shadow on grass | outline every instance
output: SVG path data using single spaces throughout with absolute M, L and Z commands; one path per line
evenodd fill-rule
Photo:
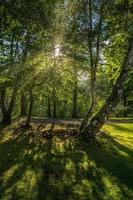
M 133 153 L 131 150 L 120 144 L 111 137 L 105 135 L 108 146 L 102 143 L 98 147 L 97 143 L 84 143 L 77 138 L 70 137 L 60 138 L 52 136 L 46 139 L 36 133 L 32 129 L 26 130 L 18 128 L 12 133 L 9 138 L 8 134 L 6 139 L 2 139 L 6 137 L 6 133 L 2 136 L 0 146 L 0 159 L 1 157 L 0 166 L 0 199 L 5 200 L 32 200 L 49 200 L 47 199 L 56 200 L 93 200 L 113 199 L 116 194 L 120 197 L 115 199 L 128 199 L 132 199 L 125 187 L 128 189 L 132 189 L 133 168 L 128 157 L 132 157 Z M 112 188 L 109 188 L 103 178 L 107 176 L 108 179 L 112 179 Z M 108 189 L 113 189 L 113 182 L 118 187 L 112 196 L 107 193 L 109 193 Z M 122 151 L 127 154 L 123 156 Z M 52 124 L 51 129 L 52 130 L 54 125 Z
M 118 142 L 112 137 L 105 133 L 105 134 L 99 137 L 103 137 L 106 142 L 107 143 L 100 143 L 100 145 L 94 144 L 94 142 L 89 144 L 88 146 L 88 143 L 80 143 L 82 150 L 84 151 L 89 155 L 90 159 L 94 161 L 98 169 L 104 169 L 110 176 L 114 177 L 119 182 L 115 183 L 118 184 L 120 189 L 121 189 L 123 199 L 132 199 L 133 197 L 133 196 L 129 197 L 127 191 L 128 189 L 132 191 L 133 187 L 133 150 L 130 148 L 125 147 L 127 146 L 122 145 Z

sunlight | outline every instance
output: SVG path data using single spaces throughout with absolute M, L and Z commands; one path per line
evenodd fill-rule
M 133 75 L 132 71 L 133 55 L 133 44 L 132 23 L 133 15 L 131 7 L 133 0 L 126 1 L 118 0 L 111 1 L 97 0 L 33 0 L 29 1 L 23 0 L 3 0 L 1 5 L 0 72 L 0 200 L 77 200 L 133 200 L 133 128 Z
M 61 48 L 59 44 L 55 45 L 54 51 L 55 57 L 57 57 L 61 55 L 61 51 L 60 50 Z

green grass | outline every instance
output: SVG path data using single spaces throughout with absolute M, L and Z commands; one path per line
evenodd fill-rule
M 3 200 L 132 200 L 133 198 L 133 124 L 129 123 L 114 123 L 105 125 L 101 131 L 107 132 L 98 136 L 98 143 L 86 143 L 81 141 L 77 138 L 67 137 L 62 138 L 54 137 L 51 139 L 47 140 L 41 135 L 32 130 L 25 131 L 20 128 L 15 127 L 14 125 L 5 129 L 1 128 L 0 141 L 0 199 Z
M 125 120 L 127 121 L 130 120 L 128 121 L 133 120 L 133 117 L 118 117 L 120 118 L 116 117 L 112 117 L 108 119 L 113 120 L 119 120 L 117 121 Z

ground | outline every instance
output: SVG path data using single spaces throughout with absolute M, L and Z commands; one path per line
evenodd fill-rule
M 26 130 L 16 123 L 6 128 L 1 127 L 0 142 L 0 199 L 3 200 L 132 200 L 133 198 L 133 124 L 131 123 L 110 122 L 103 127 L 98 137 L 97 142 L 83 142 L 80 138 L 80 136 L 73 134 L 79 123 L 75 123 L 74 126 L 70 123 L 65 124 L 63 123 L 50 124 L 46 123 L 36 123 L 34 119 L 31 129 Z M 62 135 L 63 131 L 65 133 L 66 127 L 70 129 L 66 134 Z

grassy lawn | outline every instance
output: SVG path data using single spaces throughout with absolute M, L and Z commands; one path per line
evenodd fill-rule
M 103 133 L 100 134 L 98 138 L 98 143 L 86 143 L 81 141 L 75 137 L 67 137 L 67 136 L 60 138 L 56 136 L 47 140 L 44 138 L 42 132 L 40 135 L 32 129 L 27 131 L 17 127 L 14 125 L 5 129 L 1 128 L 0 141 L 0 200 L 132 200 L 133 198 L 133 124 L 129 123 L 111 123 L 105 125 L 102 129 Z

